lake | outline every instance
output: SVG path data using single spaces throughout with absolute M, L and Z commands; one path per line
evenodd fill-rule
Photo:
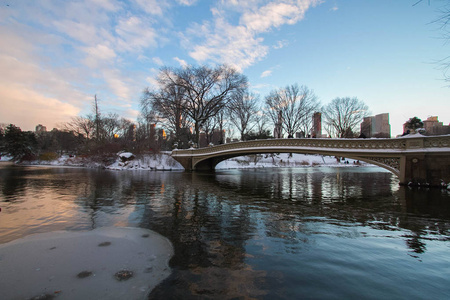
M 0 169 L 0 243 L 5 243 L 32 234 L 63 230 L 81 231 L 104 227 L 139 227 L 153 230 L 168 238 L 173 245 L 175 253 L 170 262 L 172 274 L 151 292 L 149 299 L 383 299 L 450 299 L 450 190 L 401 187 L 394 175 L 378 167 L 345 167 L 267 168 L 240 170 L 221 170 L 214 173 L 159 172 L 151 171 L 113 171 L 77 168 L 45 167 L 19 167 L 2 163 Z

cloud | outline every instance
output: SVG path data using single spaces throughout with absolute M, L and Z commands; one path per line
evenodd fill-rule
M 120 5 L 117 1 L 113 0 L 90 0 L 90 3 L 95 5 L 108 11 L 110 11 L 114 12 L 119 10 L 120 6 Z
M 280 49 L 285 47 L 290 43 L 286 40 L 281 40 L 283 41 L 277 41 L 276 45 L 273 46 L 274 49 Z
M 210 4 L 212 14 L 198 16 L 201 21 L 184 26 L 183 32 L 176 32 L 176 28 L 171 22 L 174 15 L 171 9 L 181 5 L 185 11 L 196 9 L 188 7 L 196 5 L 199 0 L 179 0 L 169 1 L 147 0 L 75 0 L 69 1 L 47 0 L 29 2 L 17 1 L 8 8 L 0 7 L 0 37 L 2 41 L 0 52 L 0 83 L 6 89 L 1 91 L 2 117 L 16 116 L 18 120 L 28 123 L 44 123 L 50 128 L 51 118 L 62 120 L 70 114 L 85 113 L 90 108 L 94 93 L 105 101 L 104 110 L 130 110 L 127 115 L 137 115 L 132 111 L 133 101 L 139 98 L 142 90 L 148 83 L 153 84 L 152 73 L 149 68 L 156 65 L 161 67 L 170 56 L 182 66 L 187 66 L 187 61 L 180 58 L 187 54 L 198 62 L 207 63 L 227 63 L 241 70 L 264 58 L 273 47 L 277 49 L 286 45 L 285 41 L 279 41 L 275 45 L 265 44 L 264 33 L 301 20 L 308 9 L 319 0 L 245 0 L 215 1 Z M 166 56 L 155 56 L 154 50 L 175 41 L 179 37 L 185 53 L 168 52 Z M 11 103 L 20 103 L 21 107 Z
M 122 100 L 121 102 L 125 100 L 128 101 L 130 100 L 130 89 L 125 79 L 121 76 L 121 72 L 117 69 L 111 69 L 107 70 L 103 70 L 103 76 L 110 89 L 113 91 L 114 95 L 115 95 Z
M 164 64 L 161 58 L 157 57 L 153 57 L 152 60 L 153 62 L 159 66 L 162 66 Z
M 4 123 L 10 123 L 15 124 L 25 130 L 34 130 L 35 126 L 39 124 L 44 124 L 47 128 L 51 129 L 59 123 L 68 122 L 72 116 L 76 116 L 81 110 L 77 107 L 68 103 L 65 103 L 58 99 L 46 96 L 21 86 L 0 84 L 0 98 L 5 100 L 2 101 L 0 112 L 0 119 Z
M 154 88 L 158 87 L 158 82 L 155 77 L 150 77 L 150 76 L 146 78 L 147 83 L 151 86 L 149 87 L 156 87 Z
M 272 72 L 271 70 L 267 70 L 263 72 L 260 77 L 262 78 L 266 77 L 271 76 Z
M 185 67 L 189 64 L 184 60 L 181 59 L 177 57 L 172 58 L 180 64 L 180 66 Z
M 177 4 L 178 3 L 181 5 L 187 6 L 191 6 L 197 3 L 197 0 L 177 0 Z
M 247 12 L 241 17 L 240 23 L 246 26 L 251 31 L 258 33 L 264 32 L 274 27 L 276 28 L 286 24 L 294 24 L 303 19 L 305 13 L 309 6 L 309 1 L 293 2 L 292 3 L 280 2 L 279 3 L 273 2 L 261 7 L 255 11 Z
M 56 20 L 52 23 L 58 31 L 63 32 L 73 39 L 87 45 L 92 45 L 98 42 L 101 38 L 95 24 L 90 24 L 77 22 L 72 20 Z
M 37 93 L 51 97 L 65 99 L 64 101 L 75 105 L 80 105 L 85 98 L 85 94 L 69 83 L 74 80 L 83 83 L 83 74 L 74 68 L 59 68 L 53 69 L 47 68 L 43 69 L 40 65 L 33 61 L 34 57 L 30 56 L 29 58 L 25 55 L 19 58 L 12 56 L 0 53 L 0 69 L 8 71 L 0 73 L 0 82 L 13 88 L 28 90 L 33 90 Z M 2 101 L 8 101 L 5 97 Z
M 277 87 L 271 84 L 265 83 L 262 83 L 258 84 L 251 84 L 250 87 L 252 91 L 258 94 L 262 94 L 264 90 L 265 91 L 270 89 L 274 89 L 277 88 Z
M 115 30 L 118 36 L 116 44 L 118 51 L 139 52 L 143 49 L 155 46 L 156 44 L 156 39 L 157 35 L 156 32 L 146 20 L 135 16 L 133 16 L 128 18 L 119 20 Z
M 192 49 L 188 54 L 195 60 L 202 63 L 209 61 L 229 64 L 241 70 L 264 58 L 269 53 L 269 47 L 264 44 L 264 40 L 261 34 L 280 27 L 287 24 L 292 25 L 303 19 L 306 12 L 309 8 L 318 4 L 320 0 L 291 0 L 261 1 L 255 0 L 249 1 L 236 0 L 232 1 L 222 1 L 221 5 L 211 8 L 212 20 L 191 25 L 182 36 L 182 45 L 187 49 Z M 286 42 L 280 41 L 273 47 L 278 48 L 285 46 Z M 238 18 L 232 18 L 237 12 Z
M 2 45 L 0 52 L 0 69 L 9 71 L 0 73 L 0 82 L 9 86 L 8 96 L 19 98 L 24 102 L 26 97 L 21 97 L 21 91 L 26 91 L 36 99 L 52 99 L 70 107 L 72 112 L 78 113 L 89 107 L 91 99 L 96 92 L 104 99 L 111 99 L 107 106 L 129 106 L 132 100 L 138 97 L 145 83 L 145 77 L 140 70 L 129 70 L 134 60 L 151 64 L 151 59 L 145 60 L 145 53 L 157 46 L 160 37 L 155 27 L 155 17 L 170 6 L 158 1 L 138 1 L 134 3 L 111 0 L 95 0 L 59 1 L 49 0 L 44 2 L 16 3 L 4 11 L 0 8 L 1 19 L 0 34 Z M 134 5 L 150 5 L 151 15 L 135 9 Z M 8 106 L 12 111 L 8 115 L 14 115 L 18 108 Z M 7 98 L 3 98 L 1 103 L 12 101 Z M 24 107 L 34 107 L 25 103 Z M 10 89 L 17 89 L 15 93 Z
M 133 0 L 147 13 L 153 15 L 162 16 L 164 11 L 168 6 L 168 3 L 164 1 L 152 0 Z
M 140 114 L 140 111 L 133 109 L 129 108 L 131 109 L 128 109 L 123 112 L 124 114 L 124 118 L 133 120 L 137 119 Z
M 97 68 L 102 65 L 102 61 L 103 62 L 107 64 L 112 62 L 111 61 L 117 56 L 114 50 L 109 47 L 110 46 L 100 44 L 93 47 L 87 47 L 83 48 L 83 50 L 86 54 L 87 56 L 84 60 L 84 62 L 88 67 L 93 68 Z
M 205 41 L 198 45 L 192 45 L 192 50 L 188 54 L 197 61 L 204 62 L 210 60 L 217 63 L 225 63 L 233 66 L 240 70 L 245 68 L 251 65 L 266 55 L 268 51 L 268 47 L 262 44 L 263 39 L 255 36 L 248 31 L 244 26 L 232 26 L 222 17 L 215 19 L 214 32 L 209 29 L 208 23 L 193 28 L 187 33 L 191 35 L 200 35 L 204 37 Z

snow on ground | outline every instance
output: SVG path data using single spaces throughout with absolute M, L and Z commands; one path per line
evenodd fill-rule
M 54 160 L 42 160 L 26 161 L 19 163 L 22 165 L 40 165 L 61 166 L 69 166 L 80 167 L 97 168 L 101 168 L 102 164 L 86 157 L 80 156 L 67 155 L 63 155 L 58 158 Z
M 185 170 L 182 166 L 170 156 L 170 152 L 165 152 L 157 154 L 139 155 L 135 156 L 130 153 L 123 153 L 119 154 L 119 158 L 112 164 L 105 167 L 106 169 L 117 170 L 162 170 L 166 171 L 179 170 Z M 128 157 L 130 160 L 123 159 Z
M 129 152 L 118 153 L 115 161 L 111 163 L 102 163 L 94 161 L 85 157 L 64 155 L 55 160 L 49 161 L 40 161 L 24 162 L 24 164 L 31 165 L 73 166 L 95 168 L 104 168 L 112 170 L 134 170 L 177 171 L 184 170 L 182 166 L 170 156 L 170 152 L 162 152 L 157 154 L 135 155 Z M 217 165 L 216 169 L 258 168 L 287 167 L 305 167 L 322 166 L 345 167 L 367 165 L 367 163 L 357 161 L 350 159 L 344 159 L 339 161 L 334 157 L 328 156 L 280 153 L 276 155 L 270 154 L 263 154 L 238 157 L 226 160 Z
M 121 158 L 125 159 L 129 159 L 135 156 L 132 153 L 128 152 L 122 152 L 124 153 L 120 153 L 118 156 Z
M 216 167 L 216 169 L 254 168 L 286 167 L 300 167 L 323 166 L 332 166 L 341 167 L 367 165 L 366 163 L 350 159 L 346 159 L 338 161 L 335 157 L 316 155 L 294 154 L 282 153 L 277 155 L 266 154 L 238 157 L 221 162 Z
M 48 161 L 40 160 L 22 162 L 23 165 L 39 165 L 62 166 L 87 167 L 88 168 L 104 168 L 114 170 L 183 170 L 183 167 L 171 157 L 169 153 L 152 154 L 142 155 L 135 155 L 129 152 L 119 153 L 118 152 L 116 160 L 112 163 L 111 162 L 107 163 L 100 162 L 99 159 L 92 159 L 82 156 L 73 156 L 63 155 L 57 159 Z
M 13 157 L 5 156 L 0 156 L 0 162 L 6 162 L 11 160 L 12 158 Z

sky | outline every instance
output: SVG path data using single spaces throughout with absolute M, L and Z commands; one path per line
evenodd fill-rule
M 179 67 L 190 65 L 208 65 L 227 64 L 236 68 L 248 78 L 251 92 L 259 94 L 261 101 L 273 90 L 293 84 L 304 85 L 313 90 L 323 105 L 338 97 L 356 97 L 369 105 L 370 115 L 389 112 L 392 136 L 402 133 L 402 124 L 414 115 L 422 119 L 435 115 L 447 126 L 450 122 L 450 83 L 444 81 L 443 71 L 438 62 L 450 55 L 450 42 L 443 39 L 444 33 L 435 20 L 440 16 L 439 11 L 450 0 L 437 0 L 423 1 L 414 5 L 418 0 L 191 0 L 65 0 L 0 0 L 0 123 L 13 124 L 25 130 L 33 130 L 39 123 L 51 130 L 75 116 L 85 116 L 91 112 L 95 94 L 102 113 L 115 113 L 134 121 L 139 113 L 139 101 L 145 88 L 155 88 L 155 77 L 162 66 Z

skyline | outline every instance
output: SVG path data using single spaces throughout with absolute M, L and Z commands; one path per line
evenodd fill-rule
M 450 1 L 434 1 L 415 4 L 418 0 L 392 1 L 327 1 L 311 0 L 243 1 L 239 0 L 219 1 L 177 0 L 170 1 L 144 0 L 123 1 L 103 0 L 56 1 L 52 0 L 27 2 L 0 0 L 0 68 L 8 71 L 0 73 L 0 123 L 12 123 L 24 130 L 33 130 L 39 123 L 50 129 L 74 116 L 89 114 L 95 94 L 100 100 L 99 105 L 103 113 L 112 112 L 134 121 L 139 112 L 139 101 L 144 88 L 153 88 L 154 78 L 162 66 L 181 67 L 187 64 L 228 64 L 235 67 L 248 77 L 251 92 L 259 93 L 262 102 L 269 91 L 296 83 L 307 86 L 315 92 L 322 104 L 326 104 L 336 97 L 356 97 L 369 105 L 370 115 L 389 113 L 392 137 L 402 133 L 402 124 L 415 115 L 423 120 L 430 116 L 436 116 L 447 126 L 450 122 L 450 89 L 437 62 L 448 56 L 450 46 L 443 38 L 443 33 L 434 21 L 439 17 L 439 9 Z

